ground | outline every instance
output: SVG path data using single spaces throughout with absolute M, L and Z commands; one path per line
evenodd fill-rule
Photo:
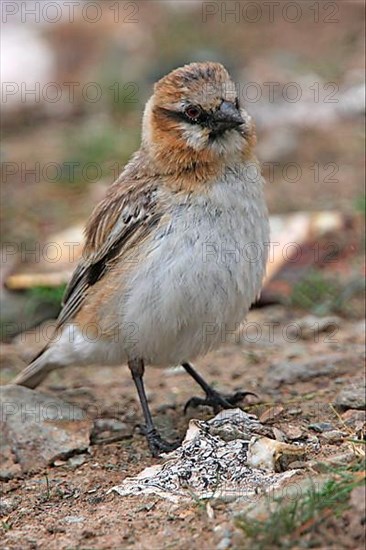
M 77 461 L 58 460 L 57 465 L 34 474 L 12 479 L 3 484 L 2 547 L 10 549 L 131 548 L 168 549 L 211 548 L 256 548 L 267 548 L 258 534 L 249 538 L 236 515 L 241 512 L 244 516 L 250 502 L 225 503 L 218 501 L 199 503 L 193 497 L 191 502 L 177 505 L 154 497 L 121 497 L 115 493 L 107 493 L 108 489 L 160 460 L 151 458 L 144 437 L 139 434 L 140 411 L 132 381 L 127 368 L 101 367 L 95 368 L 73 368 L 53 373 L 42 385 L 42 391 L 79 405 L 92 417 L 118 419 L 126 425 L 125 439 L 108 443 L 101 438 Z M 281 306 L 273 306 L 252 311 L 237 341 L 225 343 L 222 348 L 197 362 L 196 366 L 216 387 L 230 390 L 244 388 L 258 394 L 246 408 L 293 439 L 304 437 L 317 437 L 319 445 L 314 445 L 296 479 L 300 485 L 305 478 L 323 479 L 315 463 L 339 464 L 345 471 L 358 460 L 353 455 L 360 442 L 354 444 L 360 411 L 345 411 L 346 407 L 334 406 L 341 391 L 348 387 L 356 393 L 362 382 L 363 322 L 356 320 L 340 320 L 336 331 L 309 336 L 303 328 L 295 333 L 291 332 L 291 322 L 300 327 L 304 314 Z M 362 497 L 358 485 L 361 476 L 358 465 L 351 473 L 352 482 L 344 502 L 341 493 L 333 493 L 330 507 L 322 505 L 320 514 L 304 525 L 295 525 L 290 535 L 270 547 L 363 548 L 363 523 Z M 183 406 L 190 396 L 200 394 L 199 390 L 183 371 L 147 370 L 146 381 L 152 411 L 159 427 L 166 437 L 172 439 L 184 435 L 190 417 L 210 418 L 209 409 L 190 411 L 187 416 L 183 416 Z M 26 343 L 20 340 L 6 347 L 3 354 L 3 379 L 6 383 L 20 366 L 14 358 L 27 355 L 41 343 L 30 344 L 30 335 Z M 333 436 L 329 438 L 309 425 L 330 422 Z M 252 330 L 256 323 L 262 330 L 261 338 L 252 344 L 248 340 L 258 339 Z M 312 373 L 307 381 L 293 377 L 294 365 L 300 365 L 299 378 L 307 378 L 306 372 Z M 340 472 L 334 469 L 332 479 L 339 479 Z M 267 327 L 279 323 L 273 331 L 273 338 Z M 336 521 L 329 509 L 339 514 Z

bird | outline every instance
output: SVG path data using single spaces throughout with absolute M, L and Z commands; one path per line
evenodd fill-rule
M 155 83 L 153 93 L 144 107 L 141 144 L 114 183 L 109 186 L 105 197 L 94 209 L 86 225 L 83 254 L 66 289 L 54 336 L 36 357 L 15 379 L 13 383 L 35 389 L 52 369 L 76 365 L 128 365 L 138 394 L 144 418 L 143 430 L 152 455 L 156 457 L 175 448 L 179 443 L 166 441 L 156 429 L 146 396 L 143 377 L 146 367 L 182 366 L 204 390 L 206 398 L 192 398 L 186 405 L 208 404 L 216 410 L 235 406 L 248 392 L 238 392 L 232 396 L 225 396 L 211 387 L 192 365 L 192 361 L 223 344 L 223 330 L 241 323 L 259 295 L 265 274 L 269 237 L 268 213 L 264 193 L 264 180 L 255 154 L 256 134 L 254 121 L 241 104 L 238 87 L 222 64 L 214 62 L 194 62 L 173 70 Z M 255 254 L 248 254 L 249 249 L 255 250 Z

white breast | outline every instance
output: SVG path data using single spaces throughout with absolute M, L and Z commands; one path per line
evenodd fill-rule
M 221 179 L 212 185 L 209 195 L 190 198 L 185 202 L 174 204 L 171 210 L 171 224 L 159 233 L 147 249 L 146 260 L 138 264 L 130 280 L 120 311 L 121 325 L 135 327 L 133 340 L 125 343 L 128 356 L 142 357 L 148 364 L 169 365 L 192 359 L 221 344 L 225 330 L 232 330 L 245 316 L 260 290 L 266 264 L 269 233 L 267 214 L 263 196 L 262 180 L 258 173 L 255 178 L 241 165 L 238 169 L 228 169 Z

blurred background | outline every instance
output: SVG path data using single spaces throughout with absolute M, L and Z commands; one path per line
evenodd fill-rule
M 121 2 L 2 2 L 2 188 L 2 339 L 9 342 L 15 334 L 57 313 L 63 290 L 78 257 L 82 246 L 82 227 L 95 204 L 99 201 L 131 155 L 139 147 L 142 110 L 156 80 L 175 67 L 192 61 L 213 60 L 224 63 L 237 83 L 242 103 L 257 121 L 258 153 L 268 185 L 266 191 L 275 246 L 269 269 L 269 277 L 262 296 L 262 305 L 279 302 L 320 315 L 332 313 L 359 319 L 363 314 L 364 131 L 364 97 L 363 2 L 211 2 L 169 0 Z

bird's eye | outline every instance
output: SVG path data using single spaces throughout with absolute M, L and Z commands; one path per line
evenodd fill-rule
M 198 106 L 190 105 L 186 107 L 184 112 L 189 118 L 193 120 L 197 119 L 200 115 L 201 114 L 201 110 Z

